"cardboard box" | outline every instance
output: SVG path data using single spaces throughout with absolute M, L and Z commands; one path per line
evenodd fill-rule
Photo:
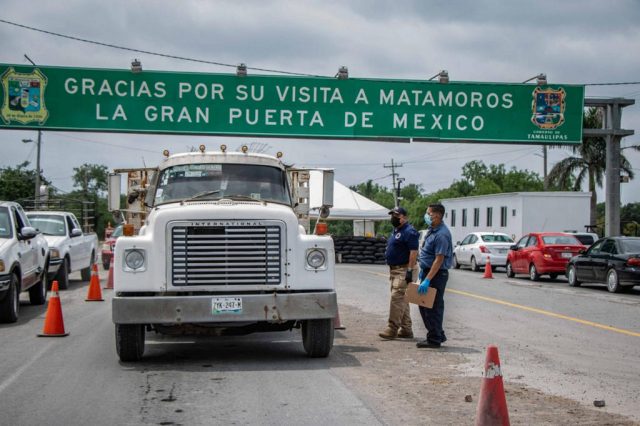
M 405 293 L 405 300 L 406 302 L 415 304 L 429 308 L 432 308 L 434 303 L 437 291 L 438 290 L 432 287 L 429 287 L 426 294 L 423 295 L 418 293 L 418 289 L 419 285 L 416 283 L 409 283 L 407 289 Z

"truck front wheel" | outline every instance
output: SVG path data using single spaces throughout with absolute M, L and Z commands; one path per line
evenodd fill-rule
M 316 319 L 314 320 L 307 320 L 302 322 L 302 338 L 304 349 L 309 357 L 327 357 L 332 349 L 334 337 L 334 327 L 332 319 Z
M 138 361 L 143 357 L 145 342 L 145 330 L 144 325 L 138 324 L 115 324 L 116 350 L 121 362 L 133 362 Z

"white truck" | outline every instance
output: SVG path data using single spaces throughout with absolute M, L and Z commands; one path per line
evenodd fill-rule
M 98 241 L 96 233 L 83 233 L 82 228 L 74 214 L 69 212 L 49 211 L 31 211 L 26 213 L 32 225 L 46 237 L 50 250 L 50 261 L 52 269 L 57 268 L 57 272 L 55 276 L 59 284 L 59 289 L 67 289 L 69 284 L 69 274 L 80 270 L 82 280 L 89 281 L 91 274 L 91 267 L 96 260 Z
M 47 287 L 47 276 L 49 261 L 49 251 L 46 239 L 32 227 L 21 206 L 14 202 L 0 202 L 0 322 L 17 322 L 19 314 L 19 295 L 21 291 L 29 291 L 30 304 L 41 305 L 45 303 Z
M 206 152 L 202 145 L 200 151 L 169 156 L 161 163 L 146 189 L 145 203 L 150 210 L 137 236 L 122 236 L 116 241 L 112 309 L 117 351 L 121 361 L 137 361 L 143 356 L 146 331 L 168 334 L 238 335 L 261 331 L 282 331 L 300 328 L 304 350 L 310 357 L 327 357 L 333 345 L 334 331 L 333 321 L 337 312 L 337 299 L 334 284 L 334 251 L 332 238 L 325 235 L 310 235 L 298 221 L 305 221 L 300 206 L 308 202 L 308 184 L 300 177 L 309 172 L 289 169 L 277 157 L 251 153 L 243 146 L 243 152 L 227 152 L 223 145 L 220 152 Z M 120 174 L 109 176 L 109 210 L 118 210 L 120 201 Z M 326 171 L 324 194 L 324 216 L 332 204 L 333 190 L 333 171 Z

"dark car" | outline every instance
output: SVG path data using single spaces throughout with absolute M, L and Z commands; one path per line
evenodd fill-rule
M 578 286 L 583 282 L 606 283 L 609 292 L 618 292 L 629 289 L 636 285 L 640 285 L 640 237 L 607 237 L 599 240 L 583 253 L 571 259 L 567 265 L 566 273 L 570 286 Z

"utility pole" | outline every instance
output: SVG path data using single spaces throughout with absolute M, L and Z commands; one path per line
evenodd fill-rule
M 36 173 L 35 180 L 34 205 L 36 209 L 39 209 L 40 193 L 40 175 L 41 171 L 40 166 L 42 131 L 38 129 L 37 148 Z M 25 53 L 24 56 L 33 66 L 36 66 L 35 62 L 30 59 Z
M 399 168 L 403 166 L 403 164 L 399 164 L 395 163 L 393 157 L 391 160 L 391 164 L 389 165 L 384 164 L 383 167 L 386 168 L 391 168 L 392 170 L 392 174 L 391 174 L 393 182 L 392 184 L 394 199 L 394 206 L 397 207 L 399 206 L 398 201 L 398 194 L 396 191 L 396 179 L 398 175 L 395 171 L 396 168 Z
M 547 145 L 543 145 L 543 163 L 544 161 L 543 170 L 543 179 L 544 177 L 543 183 L 543 187 L 545 191 L 548 189 L 548 184 L 547 180 L 548 174 L 548 166 L 547 168 L 548 160 L 548 149 Z
M 401 192 L 401 185 L 405 180 L 404 178 L 400 178 L 400 176 L 397 180 L 396 197 L 398 201 L 398 207 L 400 204 L 400 202 L 403 198 L 400 196 Z

